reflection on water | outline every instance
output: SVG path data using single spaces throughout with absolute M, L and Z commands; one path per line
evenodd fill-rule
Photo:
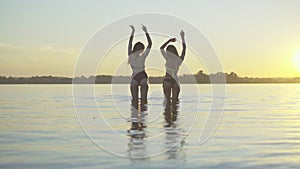
M 163 99 L 161 92 L 161 85 L 150 84 L 150 88 L 158 91 L 149 95 L 148 111 L 130 111 L 130 93 L 117 93 L 114 98 L 122 115 L 112 104 L 110 85 L 95 85 L 96 98 L 100 105 L 102 116 L 89 103 L 94 101 L 94 98 L 82 98 L 81 102 L 87 102 L 86 106 L 81 107 L 85 112 L 86 121 L 95 132 L 93 136 L 99 136 L 94 139 L 108 146 L 123 155 L 143 158 L 122 158 L 105 151 L 94 144 L 83 131 L 78 121 L 74 108 L 72 96 L 72 85 L 0 85 L 0 168 L 122 168 L 126 169 L 133 168 L 143 169 L 158 168 L 204 168 L 219 169 L 223 168 L 238 169 L 244 168 L 255 169 L 295 169 L 300 167 L 300 84 L 241 84 L 227 85 L 226 104 L 224 115 L 221 123 L 214 135 L 207 143 L 200 145 L 198 141 L 199 135 L 209 111 L 212 98 L 210 94 L 210 85 L 198 84 L 200 95 L 196 95 L 191 86 L 185 84 L 181 86 L 182 94 L 180 98 L 180 105 L 162 105 Z M 184 134 L 194 119 L 193 112 L 198 112 L 195 125 L 186 137 Z M 133 137 L 126 131 L 132 129 L 144 132 L 138 137 Z M 99 121 L 103 116 L 114 129 L 114 133 L 104 122 L 99 124 Z M 164 150 L 162 154 L 152 157 L 147 157 L 160 151 Z M 132 119 L 129 123 L 124 117 Z M 128 85 L 120 85 L 127 89 Z
M 164 118 L 163 124 L 162 128 L 164 136 L 162 142 L 164 147 L 160 149 L 165 155 L 167 160 L 175 159 L 176 160 L 183 160 L 185 157 L 185 153 L 183 148 L 184 142 L 184 132 L 180 125 L 180 120 L 178 120 L 179 110 L 179 102 L 175 103 L 168 102 L 164 102 L 164 104 L 162 104 L 163 114 L 162 118 Z M 133 159 L 130 160 L 136 162 L 139 160 L 143 160 L 147 159 L 147 151 L 150 147 L 151 143 L 147 144 L 147 137 L 148 137 L 146 129 L 147 127 L 147 117 L 148 113 L 146 109 L 147 105 L 143 105 L 139 102 L 138 107 L 135 106 L 131 106 L 130 128 L 131 129 L 127 130 L 129 138 L 128 149 L 128 156 Z
M 179 110 L 179 103 L 172 103 L 171 101 L 167 101 L 164 105 L 165 106 L 164 111 L 164 120 L 165 118 L 164 126 L 165 136 L 166 134 L 164 146 L 165 145 L 167 159 L 184 159 L 185 157 L 185 153 L 183 148 L 184 142 L 183 131 L 181 130 L 179 120 L 177 120 L 178 115 L 179 113 L 178 108 Z
M 128 149 L 128 156 L 131 158 L 138 158 L 142 159 L 146 157 L 146 146 L 144 137 L 145 138 L 146 137 L 145 130 L 144 130 L 146 127 L 146 114 L 147 116 L 146 107 L 148 105 L 141 104 L 139 101 L 138 106 L 139 107 L 132 105 L 131 108 L 131 119 L 130 117 L 131 128 L 127 131 L 128 133 L 129 138 Z

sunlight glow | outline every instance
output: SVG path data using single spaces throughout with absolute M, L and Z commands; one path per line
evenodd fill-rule
M 300 72 L 300 50 L 299 53 L 298 51 L 294 57 L 294 60 L 293 60 L 295 68 Z

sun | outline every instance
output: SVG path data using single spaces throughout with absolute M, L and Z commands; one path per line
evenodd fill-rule
M 300 50 L 294 57 L 293 63 L 294 63 L 295 68 L 300 72 Z

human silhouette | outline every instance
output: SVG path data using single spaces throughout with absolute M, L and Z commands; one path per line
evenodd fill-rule
M 179 104 L 173 103 L 171 103 L 170 101 L 165 104 L 164 113 L 165 123 L 164 127 L 169 127 L 173 126 L 177 119 L 178 114 L 178 110 Z
M 147 28 L 143 25 L 142 24 L 142 29 L 145 33 L 148 43 L 146 50 L 145 47 L 142 42 L 137 42 L 132 49 L 132 43 L 134 36 L 135 30 L 134 26 L 130 25 L 129 25 L 132 30 L 131 35 L 129 39 L 128 50 L 128 57 L 129 55 L 128 62 L 132 69 L 132 73 L 130 86 L 132 98 L 132 104 L 137 110 L 138 104 L 138 100 L 139 90 L 139 86 L 140 88 L 141 103 L 143 107 L 147 102 L 148 82 L 148 76 L 146 72 L 145 71 L 145 62 L 146 58 L 149 54 L 152 44 L 152 42 L 149 34 L 148 33 Z
M 171 42 L 175 42 L 176 40 L 175 38 L 171 38 L 160 47 L 160 50 L 162 54 L 166 61 L 165 65 L 166 69 L 166 73 L 163 82 L 163 89 L 166 101 L 171 101 L 174 103 L 178 102 L 178 98 L 180 90 L 180 86 L 179 79 L 177 73 L 179 69 L 179 67 L 182 63 L 185 57 L 186 49 L 185 38 L 185 34 L 183 30 L 180 33 L 182 41 L 182 51 L 180 57 L 175 46 L 173 45 L 167 45 Z M 165 51 L 165 49 L 166 45 L 167 47 Z

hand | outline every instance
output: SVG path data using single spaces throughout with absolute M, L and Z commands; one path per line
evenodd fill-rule
M 135 29 L 133 25 L 129 25 L 129 26 L 132 30 L 132 32 L 135 32 Z
M 172 38 L 168 40 L 171 42 L 175 42 L 176 40 L 176 38 Z
M 182 29 L 180 33 L 180 34 L 183 39 L 185 35 L 185 33 Z
M 142 24 L 142 29 L 146 34 L 148 32 L 146 26 L 145 27 L 142 23 L 141 26 Z

